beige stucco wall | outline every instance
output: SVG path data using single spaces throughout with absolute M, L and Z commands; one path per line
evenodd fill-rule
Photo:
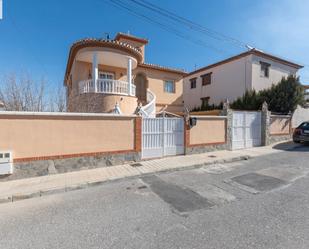
M 298 105 L 296 110 L 294 112 L 292 116 L 292 118 L 291 125 L 293 129 L 298 127 L 301 123 L 308 121 L 309 121 L 309 109 L 305 108 L 302 107 Z
M 208 144 L 223 143 L 225 142 L 226 136 L 226 119 L 220 118 L 197 117 L 197 122 L 196 126 L 192 127 L 190 130 L 190 145 Z
M 210 97 L 209 102 L 211 104 L 219 104 L 227 99 L 231 102 L 237 98 L 237 97 L 242 96 L 245 91 L 251 89 L 251 67 L 250 56 L 247 56 L 216 67 L 199 72 L 184 78 L 184 103 L 187 108 L 191 110 L 195 107 L 200 107 L 202 103 L 201 98 L 206 97 Z M 209 85 L 202 86 L 202 80 L 201 76 L 208 73 L 212 73 L 211 84 Z M 190 89 L 190 79 L 197 77 L 196 88 Z
M 12 150 L 14 159 L 23 158 L 53 156 L 86 153 L 122 151 L 130 150 L 134 150 L 134 117 L 124 117 L 120 118 L 110 117 L 84 117 L 78 116 L 74 117 L 56 116 L 24 116 L 20 115 L 4 116 L 0 116 L 0 150 Z
M 289 117 L 278 117 L 272 116 L 270 122 L 270 134 L 289 134 L 290 132 L 291 118 Z
M 183 112 L 183 82 L 182 75 L 176 73 L 148 68 L 138 67 L 133 70 L 133 77 L 139 73 L 144 73 L 148 81 L 148 87 L 156 96 L 156 110 L 160 111 L 167 106 L 166 110 L 172 112 Z M 110 105 L 115 105 L 114 98 L 108 98 L 104 97 L 104 102 L 102 97 L 98 96 L 94 97 L 99 100 L 96 106 L 100 106 L 100 108 L 85 108 L 86 105 L 85 102 L 89 102 L 89 98 L 87 101 L 87 96 L 92 96 L 91 94 L 83 95 L 85 96 L 79 95 L 79 82 L 83 80 L 87 80 L 92 71 L 92 67 L 91 63 L 78 61 L 74 61 L 72 68 L 72 90 L 69 94 L 68 101 L 68 111 L 73 112 L 104 112 L 110 110 Z M 121 68 L 102 65 L 99 65 L 99 71 L 111 72 L 115 74 L 115 79 L 120 80 L 127 81 L 127 75 L 126 68 Z M 133 114 L 137 106 L 136 100 L 125 100 L 130 97 L 122 96 L 125 101 L 120 102 L 121 110 L 126 114 Z M 175 83 L 175 93 L 170 93 L 164 92 L 164 80 L 173 80 Z M 102 108 L 102 104 L 106 104 L 107 100 L 111 100 L 107 107 Z M 124 107 L 124 103 L 129 103 L 130 107 Z M 115 99 L 120 98 L 117 95 Z M 126 110 L 122 110 L 123 106 Z M 133 109 L 133 103 L 135 104 Z
M 167 105 L 167 111 L 176 112 L 183 112 L 183 83 L 182 76 L 179 74 L 158 70 L 146 68 L 136 67 L 138 68 L 134 70 L 134 74 L 140 73 L 144 73 L 148 80 L 148 87 L 156 96 L 157 111 L 161 110 Z M 173 80 L 175 83 L 175 93 L 170 93 L 164 92 L 164 80 Z
M 118 103 L 122 112 L 129 115 L 134 113 L 137 107 L 137 98 L 130 96 L 112 95 L 97 93 L 79 94 L 79 85 L 78 87 L 80 81 L 88 79 L 89 75 L 92 71 L 92 67 L 91 63 L 83 62 L 79 61 L 75 61 L 72 68 L 72 77 L 73 89 L 69 96 L 68 101 L 68 112 L 84 112 L 107 113 L 111 112 L 114 108 L 115 104 Z M 121 68 L 103 65 L 99 65 L 99 71 L 114 73 L 116 80 L 120 80 L 127 81 L 127 73 L 125 68 Z
M 287 77 L 288 75 L 297 73 L 297 69 L 256 55 L 248 55 L 238 59 L 191 75 L 184 78 L 184 104 L 190 109 L 201 106 L 201 98 L 206 97 L 210 97 L 209 104 L 218 104 L 227 99 L 231 102 L 244 94 L 246 90 L 252 90 L 254 89 L 258 91 L 267 88 L 271 87 L 272 84 L 277 84 L 283 77 Z M 261 77 L 260 72 L 260 61 L 261 61 L 271 64 L 270 69 L 269 78 Z M 202 80 L 200 76 L 207 73 L 212 73 L 212 81 L 210 85 L 202 86 Z M 190 88 L 190 79 L 194 78 L 197 77 L 197 87 L 193 89 Z
M 89 73 L 92 74 L 92 64 L 87 62 L 78 61 L 74 61 L 72 68 L 72 81 L 74 86 L 78 88 L 78 82 L 89 79 Z M 98 65 L 99 69 L 99 71 L 114 73 L 116 81 L 117 80 L 122 80 L 126 81 L 127 79 L 127 75 L 126 68 L 122 68 L 109 66 L 103 65 Z
M 254 55 L 252 55 L 252 89 L 254 89 L 257 91 L 271 87 L 272 84 L 276 84 L 280 82 L 283 77 L 286 77 L 292 74 L 296 74 L 297 73 L 297 69 L 271 60 L 266 59 L 262 57 Z M 265 62 L 270 64 L 269 72 L 269 76 L 268 78 L 260 76 L 260 61 Z

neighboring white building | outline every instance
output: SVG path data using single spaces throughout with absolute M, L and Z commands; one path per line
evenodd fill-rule
M 259 50 L 253 49 L 222 61 L 199 69 L 188 74 L 184 79 L 184 91 L 183 95 L 184 100 L 184 104 L 187 108 L 192 109 L 195 107 L 200 107 L 202 103 L 217 104 L 227 99 L 231 102 L 244 94 L 246 90 L 251 90 L 255 89 L 257 91 L 271 87 L 271 85 L 279 82 L 283 77 L 287 77 L 289 75 L 296 75 L 298 70 L 303 67 L 303 66 L 269 54 L 267 54 Z

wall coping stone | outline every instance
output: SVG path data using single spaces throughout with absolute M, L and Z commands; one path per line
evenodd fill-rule
M 200 119 L 227 119 L 227 116 L 222 116 L 208 115 L 210 116 L 206 115 L 201 115 L 203 116 L 195 115 L 190 115 L 190 117 Z
M 88 113 L 60 112 L 36 112 L 18 111 L 0 111 L 0 116 L 56 116 L 75 117 L 103 117 L 126 118 L 132 118 L 139 117 L 136 115 L 123 115 L 108 113 Z

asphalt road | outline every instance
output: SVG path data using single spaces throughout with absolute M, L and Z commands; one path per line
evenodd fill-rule
M 309 147 L 300 147 L 291 150 L 236 163 L 209 166 L 204 168 L 152 175 L 141 178 L 107 183 L 103 185 L 82 190 L 0 205 L 0 248 L 7 249 L 15 248 L 30 249 L 57 248 L 61 249 L 80 248 L 134 248 L 204 248 L 280 248 L 309 248 L 309 176 Z

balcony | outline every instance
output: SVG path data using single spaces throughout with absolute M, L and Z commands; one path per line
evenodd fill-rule
M 129 83 L 125 81 L 106 79 L 97 79 L 96 81 L 92 79 L 88 79 L 90 80 L 86 80 L 79 82 L 79 92 L 80 94 L 89 93 L 101 93 L 106 94 L 121 95 L 132 96 L 136 96 L 136 88 L 134 84 L 131 84 L 131 89 L 129 89 Z

